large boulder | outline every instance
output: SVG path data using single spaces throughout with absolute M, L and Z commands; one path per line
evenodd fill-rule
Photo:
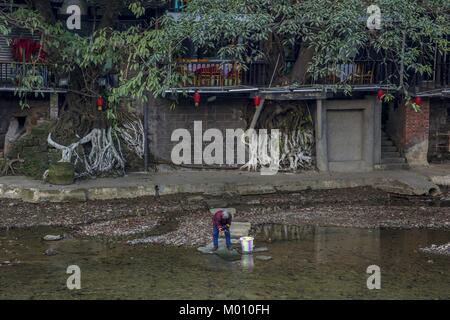
M 31 128 L 28 133 L 17 139 L 11 147 L 5 157 L 11 160 L 19 158 L 23 160 L 23 162 L 17 163 L 14 168 L 17 174 L 23 175 L 35 179 L 42 179 L 43 174 L 48 168 L 49 159 L 48 156 L 48 147 L 47 138 L 48 134 L 52 129 L 52 123 L 50 122 L 44 121 Z

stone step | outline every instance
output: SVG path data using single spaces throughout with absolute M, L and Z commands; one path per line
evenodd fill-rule
M 385 164 L 375 165 L 375 169 L 378 170 L 405 170 L 409 169 L 409 166 L 405 163 L 392 163 L 390 164 Z
M 384 158 L 396 158 L 401 156 L 400 153 L 401 152 L 395 151 L 382 151 L 381 157 Z
M 381 141 L 381 145 L 384 146 L 392 146 L 394 145 L 392 141 Z
M 381 151 L 383 152 L 381 153 L 388 152 L 397 152 L 398 150 L 396 146 L 382 146 Z
M 405 158 L 398 157 L 396 158 L 382 158 L 381 161 L 382 164 L 393 164 L 402 163 L 406 163 L 406 162 Z
M 230 230 L 232 238 L 239 238 L 244 236 L 248 236 L 251 228 L 251 223 L 247 222 L 232 222 Z

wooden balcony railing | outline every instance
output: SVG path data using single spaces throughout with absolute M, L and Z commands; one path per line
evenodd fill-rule
M 450 87 L 450 62 L 445 62 L 447 63 L 442 63 L 438 64 L 436 72 L 436 81 L 435 79 L 436 84 L 440 87 Z
M 42 77 L 42 85 L 45 89 L 54 86 L 54 78 L 52 74 L 48 65 L 44 64 L 21 63 L 15 62 L 0 62 L 0 86 L 7 87 L 15 87 L 20 86 L 20 79 L 22 75 L 36 75 Z
M 215 61 L 195 59 L 181 59 L 178 63 L 178 72 L 183 75 L 186 80 L 180 85 L 184 87 L 212 87 L 235 86 L 246 86 L 265 87 L 269 85 L 270 77 L 272 73 L 267 63 L 263 62 L 257 62 L 247 65 L 247 68 L 238 68 L 238 65 L 232 61 Z M 336 85 L 343 84 L 355 86 L 382 85 L 390 85 L 397 86 L 400 84 L 399 67 L 392 63 L 379 60 L 356 60 L 350 63 L 340 64 L 331 64 L 327 67 L 328 73 L 317 79 L 310 79 L 305 85 Z M 425 88 L 441 88 L 450 86 L 450 63 L 447 58 L 446 62 L 437 63 L 433 75 L 429 76 L 416 74 L 411 74 L 404 79 L 411 86 L 419 86 Z
M 444 63 L 437 63 L 434 71 L 432 75 L 422 74 L 415 74 L 411 81 L 414 86 L 424 89 L 433 89 L 446 88 L 450 87 L 450 62 L 446 62 Z
M 266 64 L 263 62 L 259 62 L 248 65 L 246 70 L 242 70 L 235 62 L 230 61 L 187 60 L 185 59 L 177 63 L 178 72 L 186 79 L 181 85 L 184 87 L 214 87 L 237 86 L 245 85 L 248 86 L 264 86 L 266 83 Z
M 356 60 L 351 63 L 329 65 L 327 68 L 329 71 L 328 75 L 317 80 L 312 80 L 312 84 L 322 84 L 335 85 L 339 84 L 360 85 L 367 85 L 392 84 L 398 82 L 393 64 L 386 64 L 381 61 L 367 60 Z

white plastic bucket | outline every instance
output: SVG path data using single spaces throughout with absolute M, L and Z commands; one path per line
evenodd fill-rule
M 241 237 L 240 240 L 242 251 L 243 254 L 251 254 L 254 246 L 253 244 L 254 238 L 249 236 L 244 236 L 246 237 Z

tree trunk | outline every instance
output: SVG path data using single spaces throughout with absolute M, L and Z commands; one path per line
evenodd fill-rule
M 274 33 L 267 42 L 265 42 L 265 46 L 264 51 L 267 58 L 268 66 L 266 77 L 272 85 L 284 84 L 285 80 L 283 76 L 286 66 L 284 50 L 280 40 Z
M 116 20 L 120 14 L 120 12 L 123 6 L 123 1 L 121 0 L 103 0 L 102 2 L 103 14 L 102 18 L 99 24 L 99 28 L 106 28 L 113 27 Z
M 47 22 L 51 23 L 55 23 L 55 18 L 51 5 L 50 0 L 32 0 L 32 4 L 33 6 Z
M 309 46 L 307 43 L 303 43 L 300 50 L 295 63 L 291 72 L 290 78 L 291 82 L 297 82 L 304 85 L 308 81 L 307 76 L 308 76 L 307 71 L 309 64 L 312 60 L 314 55 L 314 48 Z

